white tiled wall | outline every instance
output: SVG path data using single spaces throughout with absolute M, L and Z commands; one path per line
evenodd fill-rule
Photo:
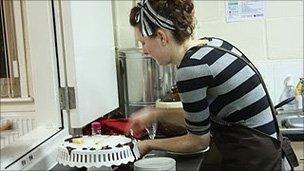
M 265 9 L 266 15 L 265 19 L 227 23 L 225 17 L 225 1 L 210 1 L 194 0 L 197 24 L 197 28 L 195 33 L 195 37 L 213 36 L 222 38 L 230 42 L 236 46 L 246 54 L 250 60 L 254 61 L 264 78 L 274 102 L 277 103 L 278 99 L 283 88 L 283 81 L 287 74 L 294 75 L 296 82 L 301 75 L 303 78 L 303 1 L 265 1 L 266 8 Z M 130 9 L 137 3 L 133 0 L 127 1 L 115 1 L 114 6 L 116 10 L 116 23 L 115 27 L 117 36 L 117 44 L 118 48 L 129 48 L 135 46 L 134 32 L 132 27 L 130 27 L 128 22 Z
M 295 86 L 298 82 L 300 77 L 304 77 L 303 72 L 303 60 L 275 60 L 277 61 L 271 60 L 273 61 L 253 61 L 253 62 L 260 72 L 265 82 L 273 101 L 275 105 L 279 102 L 279 98 L 283 90 L 284 86 L 283 82 L 285 78 L 289 75 L 293 76 L 294 84 Z
M 134 6 L 135 2 L 134 0 L 129 0 L 123 1 L 119 0 L 121 1 L 112 1 L 114 14 L 114 29 L 116 37 L 116 44 L 117 48 L 132 48 L 136 46 L 135 39 L 135 35 L 133 27 L 129 25 L 129 14 L 132 7 Z
M 194 37 L 200 38 L 205 36 L 212 37 L 219 37 L 233 44 L 240 49 L 251 59 L 267 59 L 267 53 L 265 43 L 265 39 L 263 36 L 265 32 L 262 19 L 257 21 L 239 22 L 235 22 L 230 24 L 226 24 L 222 21 L 213 21 L 201 23 L 197 24 L 197 30 Z M 245 32 L 247 34 L 239 34 Z
M 196 37 L 209 36 L 213 36 L 220 37 L 234 44 L 242 50 L 251 60 L 284 59 L 303 59 L 303 1 L 265 1 L 266 9 L 265 11 L 266 15 L 265 19 L 251 20 L 239 22 L 235 22 L 227 23 L 225 19 L 225 5 L 226 1 L 195 1 L 195 5 L 197 21 Z
M 303 17 L 287 17 L 285 18 L 279 18 L 269 19 L 268 18 L 266 28 L 267 26 L 267 41 L 268 59 L 288 59 L 303 58 Z
M 284 0 L 286 1 L 266 1 L 266 6 L 267 18 L 278 18 L 282 17 L 282 18 L 286 17 L 303 16 L 303 1 L 299 0 L 289 1 Z

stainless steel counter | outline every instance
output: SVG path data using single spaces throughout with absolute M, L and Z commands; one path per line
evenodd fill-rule
M 300 122 L 303 122 L 304 115 L 303 111 L 299 110 L 300 111 L 286 112 L 279 111 L 277 117 L 278 122 L 281 132 L 284 136 L 287 136 L 290 140 L 295 141 L 299 141 L 299 140 L 303 141 L 304 139 L 304 128 L 302 127 L 290 127 L 290 124 L 286 124 L 286 122 L 289 120 L 287 119 L 292 119 L 296 121 L 299 121 L 302 125 L 304 124 Z

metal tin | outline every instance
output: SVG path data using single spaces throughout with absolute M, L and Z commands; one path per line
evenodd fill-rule
M 120 105 L 123 109 L 123 112 L 128 115 L 141 107 L 151 105 L 155 105 L 156 100 L 163 97 L 167 91 L 169 91 L 175 83 L 175 77 L 176 67 L 171 65 L 165 66 L 161 66 L 151 57 L 143 54 L 141 49 L 135 49 L 127 49 L 119 51 L 118 66 L 119 93 L 120 101 Z

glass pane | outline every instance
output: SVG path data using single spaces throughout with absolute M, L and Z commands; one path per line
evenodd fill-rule
M 14 22 L 13 17 L 12 2 L 8 1 L 1 1 L 1 7 L 0 18 L 1 22 L 0 27 L 1 34 L 0 39 L 0 76 L 0 84 L 1 98 L 6 98 L 19 97 L 21 96 L 20 87 L 19 71 L 18 67 L 16 43 L 15 35 Z

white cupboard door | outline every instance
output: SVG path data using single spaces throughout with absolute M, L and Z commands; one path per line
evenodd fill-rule
M 67 9 L 64 9 L 66 18 L 63 19 L 68 22 L 64 24 L 66 35 L 65 44 L 67 49 L 66 56 L 68 82 L 69 86 L 75 87 L 76 101 L 76 109 L 70 110 L 71 124 L 71 128 L 79 128 L 115 109 L 119 107 L 118 98 L 117 77 L 116 72 L 115 53 L 114 38 L 112 16 L 112 6 L 111 1 L 63 1 L 64 5 Z

